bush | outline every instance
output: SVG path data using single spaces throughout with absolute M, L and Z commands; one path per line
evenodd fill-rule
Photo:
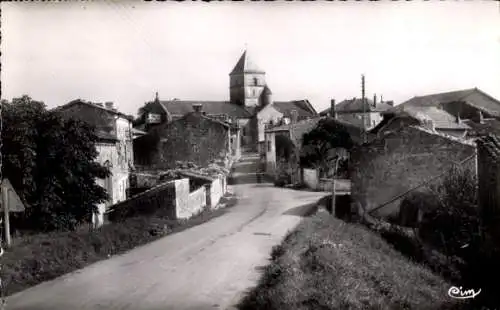
M 477 247 L 479 242 L 481 242 L 480 223 L 477 200 L 477 183 L 474 173 L 468 169 L 461 169 L 453 167 L 445 176 L 441 183 L 431 188 L 432 193 L 434 193 L 437 200 L 437 206 L 427 211 L 420 226 L 420 235 L 422 239 L 432 244 L 440 247 L 447 255 L 451 256 L 455 255 L 462 256 L 464 247 Z
M 96 183 L 96 179 L 109 176 L 109 170 L 94 161 L 98 155 L 95 144 L 98 138 L 95 127 L 75 119 L 69 119 L 57 112 L 47 111 L 44 104 L 33 100 L 26 95 L 11 102 L 2 101 L 2 115 L 3 129 L 1 138 L 3 143 L 2 156 L 4 178 L 8 178 L 20 197 L 27 206 L 25 212 L 13 215 L 12 219 L 18 228 L 41 231 L 64 230 L 72 230 L 81 224 L 89 221 L 96 205 L 105 201 L 108 196 L 105 190 Z
M 418 194 L 408 197 L 405 204 L 426 208 L 423 219 L 419 227 L 419 237 L 424 243 L 422 247 L 414 245 L 412 250 L 402 247 L 400 240 L 394 240 L 395 247 L 414 257 L 419 257 L 427 265 L 440 274 L 465 288 L 481 289 L 481 293 L 467 305 L 473 309 L 478 309 L 482 307 L 494 307 L 500 303 L 495 281 L 500 277 L 500 268 L 497 263 L 500 259 L 500 247 L 481 225 L 481 220 L 478 205 L 478 191 L 476 178 L 474 172 L 468 169 L 461 169 L 453 167 L 445 176 L 440 184 L 430 187 L 430 191 L 424 195 Z M 446 258 L 444 259 L 428 245 L 445 254 Z

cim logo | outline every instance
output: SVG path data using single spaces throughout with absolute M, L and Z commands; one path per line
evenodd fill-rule
M 457 287 L 453 286 L 448 290 L 448 294 L 451 298 L 458 299 L 463 299 L 474 298 L 481 292 L 480 288 L 477 292 L 473 289 L 462 291 L 462 287 Z

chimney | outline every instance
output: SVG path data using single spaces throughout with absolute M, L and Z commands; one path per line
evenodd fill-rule
M 477 117 L 476 122 L 480 123 L 481 124 L 485 123 L 484 122 L 484 118 L 482 112 L 478 110 L 477 113 Z
M 336 118 L 335 103 L 335 99 L 331 99 L 330 113 L 330 117 L 335 118 Z
M 460 113 L 458 112 L 457 111 L 456 119 L 456 123 L 459 124 L 461 123 Z
M 114 103 L 112 102 L 107 101 L 109 102 L 105 102 L 105 105 L 107 109 L 113 109 L 114 107 Z
M 297 109 L 296 111 L 295 109 L 291 111 L 291 123 L 295 124 L 296 122 L 297 124 L 298 118 L 298 114 Z
M 384 96 L 380 95 L 380 103 L 383 103 L 383 97 Z
M 373 99 L 373 106 L 376 107 L 377 102 L 377 98 L 375 93 Z
M 202 104 L 193 104 L 193 108 L 194 112 L 199 113 L 203 112 L 202 111 Z

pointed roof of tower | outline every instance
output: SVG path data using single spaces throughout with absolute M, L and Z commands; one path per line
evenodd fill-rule
M 265 73 L 265 71 L 261 69 L 249 58 L 247 50 L 245 50 L 230 74 L 245 73 Z

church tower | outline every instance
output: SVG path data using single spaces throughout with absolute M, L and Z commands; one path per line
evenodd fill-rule
M 230 77 L 230 99 L 231 103 L 247 107 L 259 106 L 259 99 L 266 84 L 265 77 L 265 72 L 255 65 L 248 56 L 247 50 L 245 50 L 234 68 L 229 75 Z

